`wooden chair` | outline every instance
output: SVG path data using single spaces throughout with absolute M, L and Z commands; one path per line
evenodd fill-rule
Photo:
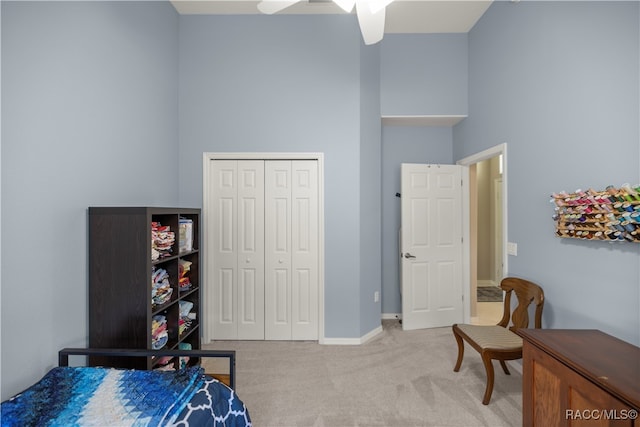
M 487 381 L 484 397 L 482 403 L 486 406 L 490 400 L 494 383 L 493 358 L 499 361 L 506 375 L 511 375 L 504 361 L 509 360 L 514 360 L 522 358 L 522 338 L 513 332 L 517 328 L 528 328 L 529 324 L 528 308 L 532 302 L 536 303 L 534 324 L 535 328 L 541 328 L 541 320 L 544 301 L 544 294 L 542 288 L 534 283 L 518 278 L 511 277 L 502 279 L 500 286 L 505 293 L 503 317 L 496 326 L 488 326 L 461 324 L 453 324 L 452 329 L 458 345 L 458 358 L 453 372 L 458 372 L 462 363 L 464 352 L 464 345 L 463 340 L 480 353 L 486 371 Z M 514 291 L 518 301 L 517 307 L 511 312 L 511 296 Z

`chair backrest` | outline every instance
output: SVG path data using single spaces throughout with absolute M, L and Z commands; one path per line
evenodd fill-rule
M 500 286 L 505 292 L 503 317 L 498 325 L 512 330 L 529 327 L 529 306 L 533 301 L 536 306 L 535 310 L 534 327 L 538 329 L 541 328 L 541 320 L 544 303 L 544 292 L 540 286 L 527 280 L 513 277 L 507 277 L 501 281 Z M 515 309 L 511 313 L 511 295 L 515 293 L 518 303 Z M 511 319 L 511 326 L 508 325 Z

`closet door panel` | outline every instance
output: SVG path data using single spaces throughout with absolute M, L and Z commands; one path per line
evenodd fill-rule
M 265 303 L 265 340 L 291 340 L 291 190 L 291 161 L 265 161 L 265 292 L 267 296 Z
M 236 220 L 238 203 L 237 190 L 237 161 L 213 161 L 210 186 L 214 195 L 211 199 L 209 224 L 211 224 L 213 245 L 207 256 L 208 261 L 213 267 L 212 287 L 214 299 L 213 310 L 213 325 L 216 339 L 235 339 L 237 335 L 237 226 Z
M 227 325 L 233 325 L 235 316 L 233 311 L 234 291 L 234 269 L 229 269 L 221 268 L 219 271 L 219 278 L 220 288 L 217 296 L 219 303 L 219 323 Z
M 309 324 L 312 319 L 311 291 L 312 285 L 310 278 L 310 271 L 307 269 L 296 269 L 294 274 L 293 299 L 294 301 L 292 307 L 293 311 L 293 315 L 297 325 L 305 324 Z
M 212 196 L 208 211 L 212 243 L 208 261 L 213 269 L 211 289 L 213 299 L 213 337 L 219 339 L 318 340 L 318 246 L 319 242 L 318 207 L 318 178 L 317 161 L 263 160 L 213 160 L 210 186 Z
M 292 161 L 292 220 L 291 224 L 292 236 L 291 262 L 294 272 L 292 276 L 292 331 L 291 340 L 318 340 L 318 334 L 318 227 L 318 174 L 316 161 Z
M 290 321 L 289 310 L 289 273 L 287 269 L 276 269 L 274 272 L 274 281 L 275 285 L 274 287 L 273 302 L 275 309 L 274 323 L 277 325 L 287 327 Z
M 264 161 L 260 160 L 238 161 L 238 240 L 237 263 L 239 283 L 238 288 L 238 339 L 264 339 Z

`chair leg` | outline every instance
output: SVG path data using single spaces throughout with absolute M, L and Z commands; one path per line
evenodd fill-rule
M 460 368 L 463 359 L 464 353 L 464 344 L 461 336 L 457 334 L 456 328 L 455 330 L 456 325 L 453 325 L 453 333 L 457 343 L 458 349 L 458 355 L 456 363 L 454 368 L 454 372 L 458 372 Z
M 484 405 L 488 405 L 491 398 L 493 388 L 494 384 L 494 371 L 492 361 L 487 354 L 483 353 L 482 356 L 483 363 L 486 371 L 487 381 L 484 397 L 482 402 Z
M 499 360 L 500 363 L 506 375 L 510 375 L 510 372 L 504 360 Z

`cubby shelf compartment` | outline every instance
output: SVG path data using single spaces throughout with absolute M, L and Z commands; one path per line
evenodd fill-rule
M 629 242 L 640 243 L 640 184 L 633 187 L 625 184 L 619 188 L 609 186 L 605 191 L 598 191 L 591 189 L 586 191 L 578 190 L 573 193 L 553 193 L 550 200 L 555 205 L 553 218 L 556 224 L 555 232 L 558 237 L 567 238 L 575 238 L 585 240 L 600 240 L 614 242 Z

